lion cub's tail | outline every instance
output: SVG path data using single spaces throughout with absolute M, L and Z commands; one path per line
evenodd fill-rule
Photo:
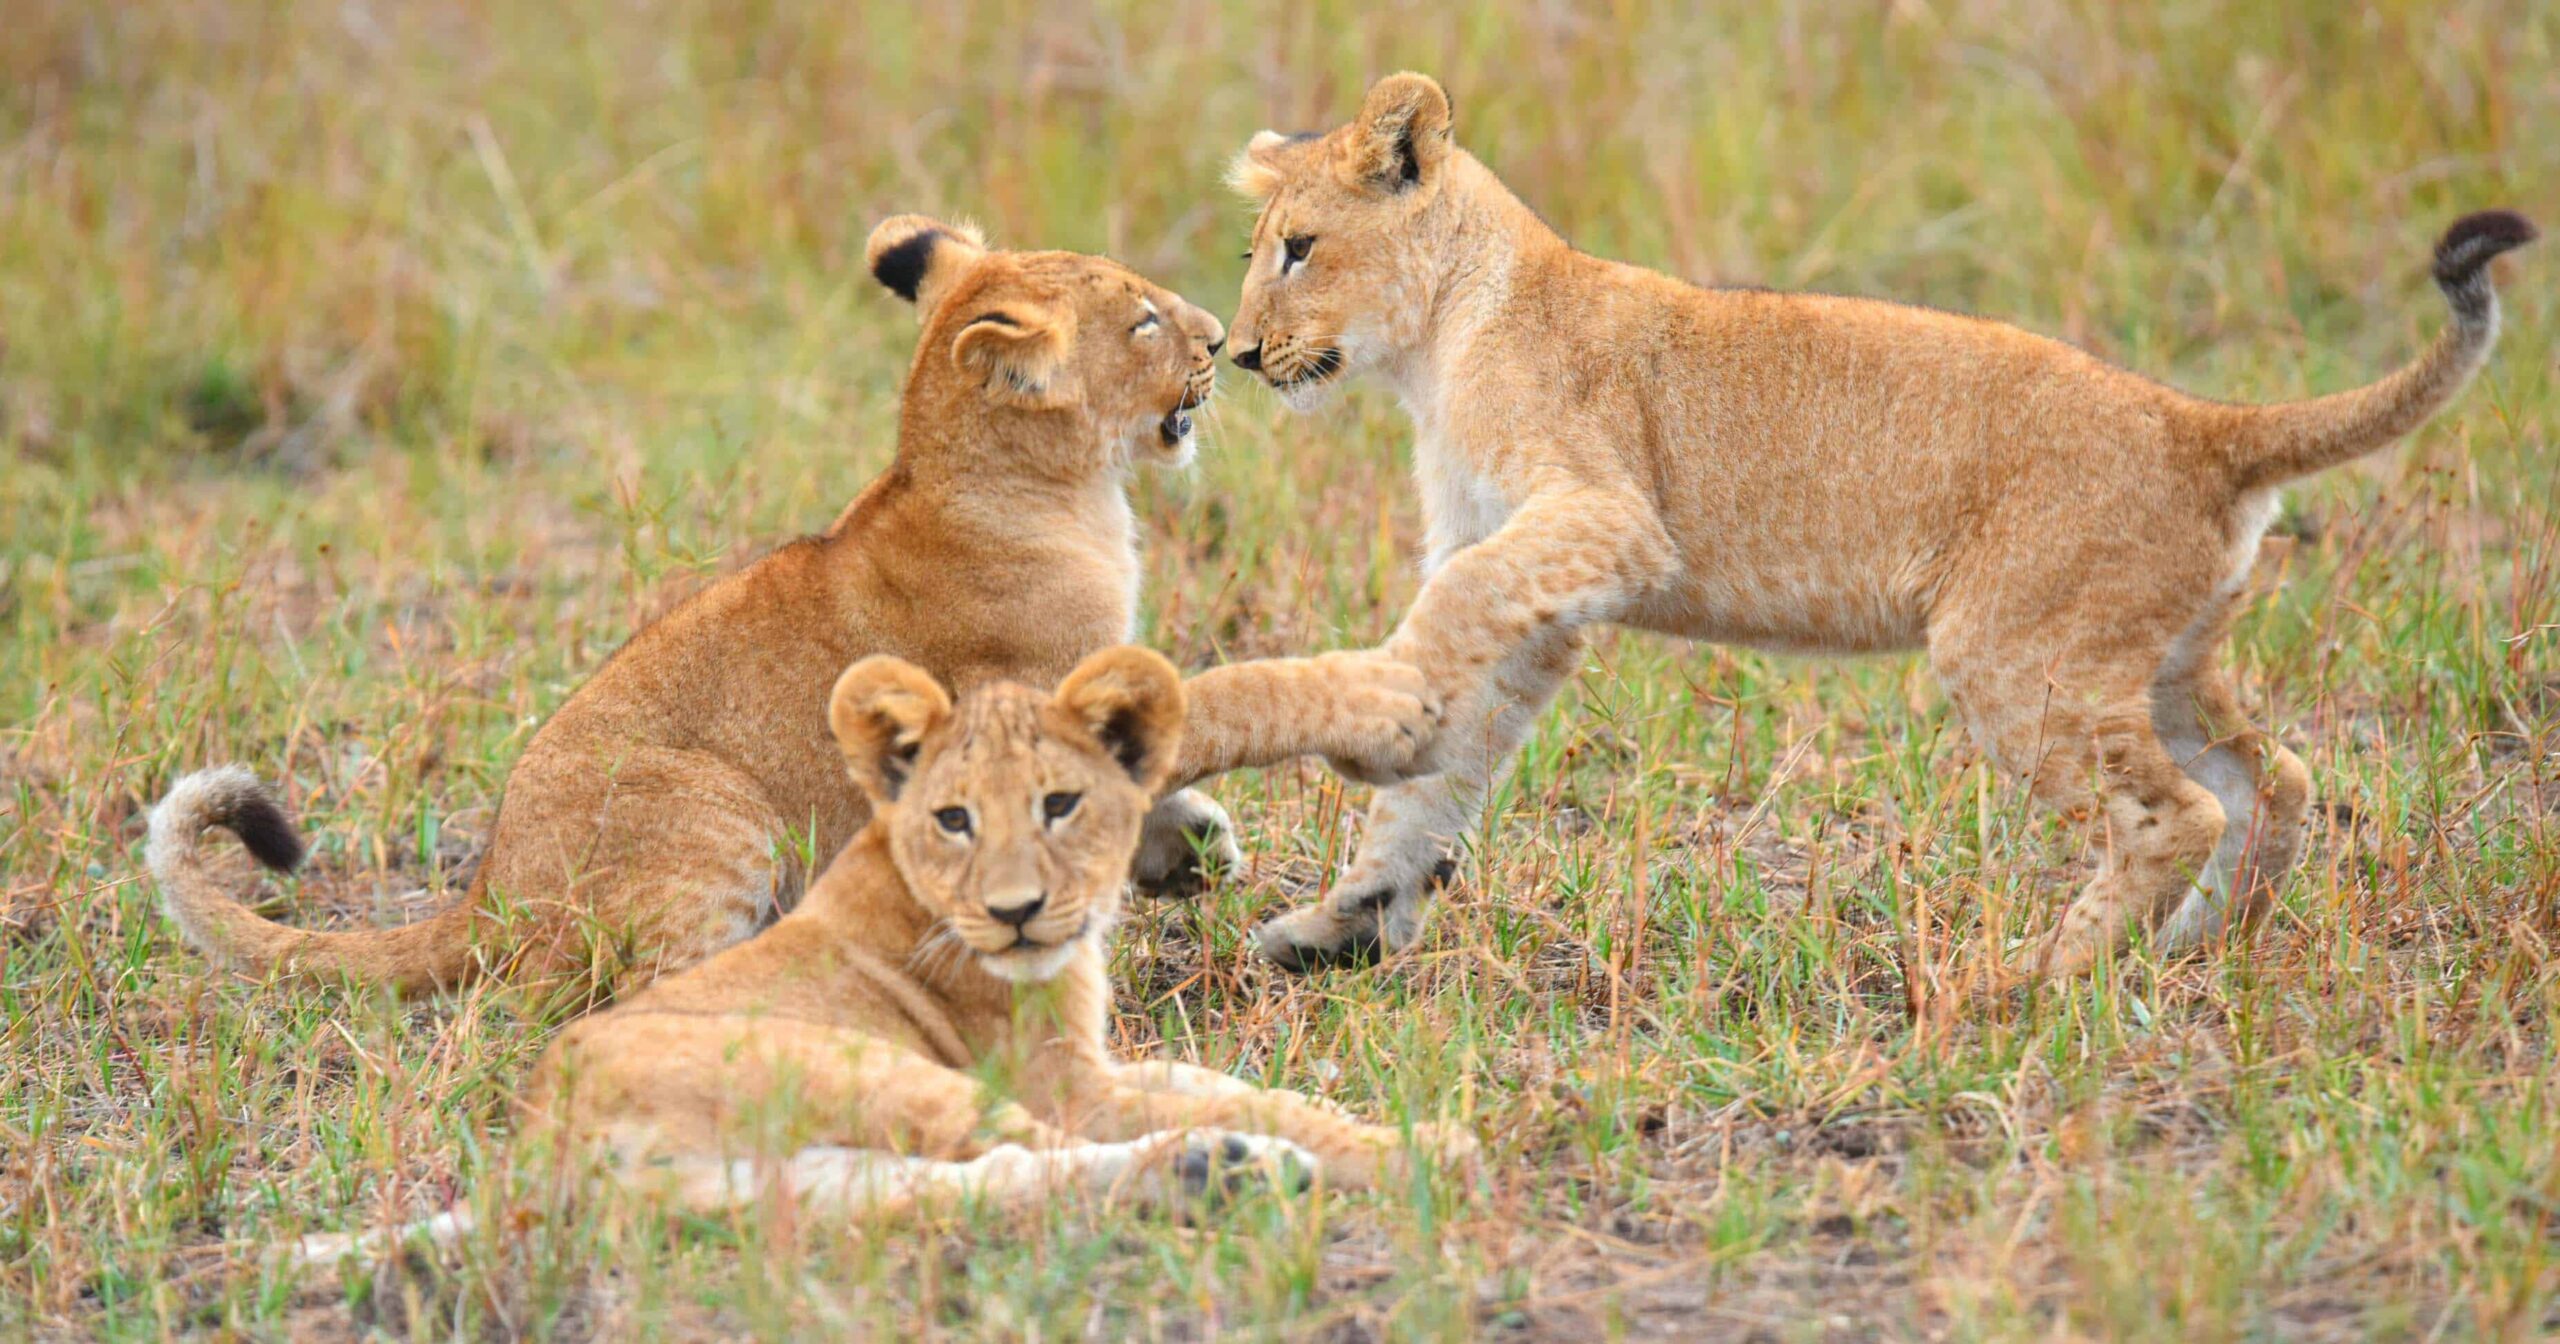
M 2332 467 L 2384 446 L 2422 424 L 2462 390 L 2486 360 L 2497 335 L 2500 308 L 2487 266 L 2495 256 L 2533 241 L 2539 234 L 2532 222 L 2510 210 L 2491 210 L 2468 215 L 2453 223 L 2435 246 L 2433 276 L 2451 306 L 2453 322 L 2419 358 L 2367 387 L 2304 401 L 2263 406 L 2215 406 L 2209 414 L 2229 453 L 2237 486 L 2244 490 L 2273 485 Z
M 383 984 L 405 994 L 458 983 L 470 970 L 471 913 L 468 899 L 425 921 L 384 931 L 321 932 L 296 929 L 259 916 L 223 887 L 206 866 L 201 836 L 210 826 L 230 830 L 262 865 L 277 872 L 291 871 L 303 859 L 304 845 L 273 795 L 246 769 L 228 766 L 196 772 L 181 779 L 151 813 L 146 859 L 162 894 L 163 908 L 190 944 L 220 963 L 255 974 L 278 972 L 311 978 L 342 977 Z

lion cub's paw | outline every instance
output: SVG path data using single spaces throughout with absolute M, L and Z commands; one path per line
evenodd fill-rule
M 1442 1123 L 1418 1123 L 1412 1129 L 1411 1142 L 1416 1155 L 1442 1169 L 1462 1173 L 1472 1173 L 1482 1159 L 1482 1144 L 1473 1132 L 1461 1125 Z
M 1323 679 L 1332 703 L 1325 755 L 1334 769 L 1347 778 L 1374 785 L 1391 785 L 1432 772 L 1426 758 L 1439 730 L 1443 706 L 1419 668 L 1375 650 L 1329 652 L 1312 660 L 1314 674 Z
M 1155 897 L 1182 898 L 1194 897 L 1225 874 L 1240 870 L 1243 860 L 1229 816 L 1222 806 L 1201 792 L 1185 789 L 1164 797 L 1147 815 L 1130 875 L 1139 892 Z
M 1219 1203 L 1259 1189 L 1275 1189 L 1289 1194 L 1303 1191 L 1312 1184 L 1319 1162 L 1312 1152 L 1291 1141 L 1275 1137 L 1235 1132 L 1204 1130 L 1186 1134 L 1172 1161 L 1172 1172 L 1182 1197 Z

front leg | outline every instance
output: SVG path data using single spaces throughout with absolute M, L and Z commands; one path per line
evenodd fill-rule
M 1587 626 L 1614 618 L 1677 569 L 1676 553 L 1645 498 L 1630 490 L 1576 489 L 1535 497 L 1489 539 L 1458 551 L 1425 586 L 1385 651 L 1420 668 L 1444 706 L 1443 723 L 1423 763 L 1443 773 L 1381 793 L 1370 808 L 1359 854 L 1324 900 L 1267 923 L 1256 934 L 1264 955 L 1292 971 L 1341 962 L 1365 962 L 1416 937 L 1429 890 L 1452 875 L 1454 853 L 1541 712 L 1578 666 Z
M 1368 964 L 1385 950 L 1409 945 L 1417 935 L 1430 894 L 1454 878 L 1457 846 L 1471 830 L 1535 722 L 1579 665 L 1587 640 L 1579 631 L 1551 627 L 1529 641 L 1498 668 L 1491 682 L 1494 699 L 1489 707 L 1469 705 L 1452 714 L 1433 750 L 1446 767 L 1442 773 L 1380 791 L 1366 812 L 1358 854 L 1323 899 L 1263 924 L 1255 933 L 1263 955 L 1287 970 L 1303 972 L 1327 965 Z
M 1340 771 L 1362 781 L 1401 777 L 1432 738 L 1440 710 L 1419 669 L 1373 650 L 1335 651 L 1309 658 L 1265 659 L 1217 667 L 1186 679 L 1184 687 L 1189 706 L 1174 781 L 1178 784 L 1237 769 L 1267 766 L 1310 754 L 1325 757 Z
M 1372 652 L 1358 651 L 1303 658 L 1261 660 L 1216 668 L 1186 680 L 1189 710 L 1174 779 L 1177 784 L 1230 770 L 1273 764 L 1304 755 L 1324 755 L 1346 774 L 1364 778 L 1408 766 L 1427 741 L 1437 716 L 1418 670 Z M 1147 817 L 1131 873 L 1139 890 L 1151 895 L 1186 897 L 1200 892 L 1217 874 L 1241 866 L 1241 855 L 1224 808 L 1198 791 L 1183 787 L 1163 798 Z
M 1409 1178 L 1416 1165 L 1471 1163 L 1480 1150 L 1476 1139 L 1460 1127 L 1425 1123 L 1413 1125 L 1410 1138 L 1397 1127 L 1366 1124 L 1329 1105 L 1294 1092 L 1261 1088 L 1240 1079 L 1171 1060 L 1111 1066 L 1074 1098 L 1061 1123 L 1086 1139 L 1123 1141 L 1166 1130 L 1207 1129 L 1270 1136 L 1311 1152 L 1328 1181 L 1347 1188 L 1366 1188 Z

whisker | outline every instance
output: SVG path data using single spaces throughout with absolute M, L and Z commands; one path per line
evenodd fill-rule
M 906 957 L 905 969 L 921 978 L 924 970 L 935 958 L 939 957 L 946 944 L 956 940 L 956 934 L 946 919 L 937 919 Z

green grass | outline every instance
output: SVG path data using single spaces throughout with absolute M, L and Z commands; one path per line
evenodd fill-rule
M 1691 275 L 1888 296 L 2008 317 L 2208 395 L 2273 399 L 2351 386 L 2402 358 L 2442 320 L 2423 249 L 2462 210 L 2505 203 L 2560 224 L 2560 9 L 2526 2 L 2123 6 L 2091 0 L 1390 10 L 1311 0 L 1249 12 L 1201 3 L 933 6 L 122 4 L 19 0 L 0 46 L 0 1335 L 335 1335 L 1562 1338 L 2531 1337 L 2560 1328 L 2560 1068 L 2560 465 L 2548 246 L 2507 269 L 2508 333 L 2483 382 L 2407 447 L 2298 490 L 2235 652 L 2254 711 L 2312 762 L 2321 801 L 2310 849 L 2267 936 L 2227 964 L 2146 964 L 1999 1006 L 1964 993 L 2075 884 L 2081 852 L 1983 769 L 1910 659 L 1814 664 L 1633 636 L 1605 641 L 1536 742 L 1420 950 L 1380 974 L 1288 981 L 1251 961 L 1243 930 L 1326 879 L 1361 797 L 1311 768 L 1224 780 L 1252 867 L 1196 905 L 1147 908 L 1120 941 L 1120 1041 L 1327 1093 L 1375 1115 L 1454 1111 L 1491 1145 L 1478 1184 L 1246 1206 L 1202 1228 L 1071 1206 L 1031 1222 L 830 1229 L 770 1208 L 691 1226 L 503 1183 L 497 1158 L 511 1088 L 543 1038 L 497 994 L 411 1006 L 229 982 L 177 945 L 140 870 L 141 813 L 179 771 L 231 759 L 285 782 L 319 849 L 282 904 L 307 921 L 411 918 L 467 863 L 530 728 L 642 619 L 767 545 L 820 525 L 886 459 L 912 325 L 858 265 L 868 225 L 893 209 L 974 214 L 999 241 L 1107 251 L 1225 312 L 1248 216 L 1217 187 L 1223 160 L 1257 128 L 1331 125 L 1372 75 L 1411 64 L 1449 83 L 1465 142 L 1582 246 Z M 1371 642 L 1410 598 L 1417 527 L 1397 409 L 1375 392 L 1307 421 L 1231 377 L 1198 471 L 1144 482 L 1150 642 L 1192 663 Z M 300 1232 L 408 1216 L 466 1192 L 502 1223 L 450 1263 L 296 1286 L 261 1268 L 259 1250 Z

